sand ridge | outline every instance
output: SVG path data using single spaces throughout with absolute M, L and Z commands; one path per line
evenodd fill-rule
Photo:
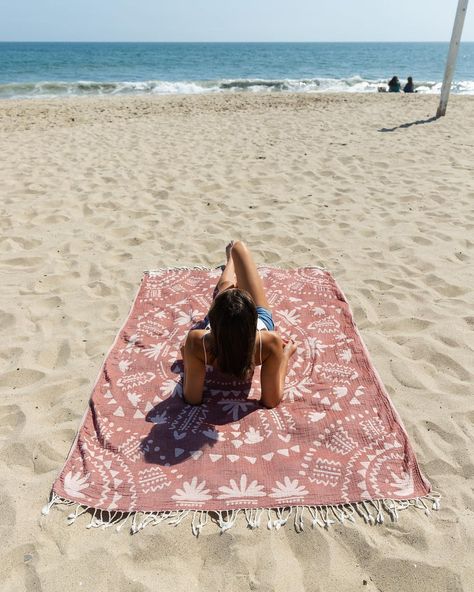
M 471 399 L 473 338 L 474 102 L 471 97 L 451 97 L 446 118 L 433 122 L 438 98 L 429 96 L 265 95 L 233 95 L 4 101 L 0 104 L 1 206 L 0 399 L 0 579 L 3 591 L 42 590 L 218 590 L 471 590 L 474 582 L 468 554 L 473 545 L 472 443 L 474 411 Z M 403 513 L 400 523 L 379 528 L 342 526 L 296 534 L 293 529 L 247 531 L 243 523 L 222 536 L 211 525 L 196 542 L 187 526 L 150 528 L 135 536 L 85 528 L 86 520 L 66 527 L 67 509 L 39 517 L 52 483 L 64 461 L 82 417 L 100 365 L 128 311 L 144 269 L 181 265 L 217 265 L 224 260 L 224 244 L 231 238 L 242 238 L 253 249 L 257 263 L 283 266 L 323 265 L 330 269 L 347 296 L 370 354 L 406 427 L 424 473 L 444 497 L 442 511 L 428 519 L 420 512 Z

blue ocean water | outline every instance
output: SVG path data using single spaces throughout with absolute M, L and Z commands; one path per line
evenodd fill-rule
M 22 43 L 2 42 L 0 46 L 0 98 L 23 97 L 49 97 L 69 95 L 114 94 L 157 94 L 248 91 L 253 92 L 376 92 L 378 87 L 394 75 L 398 75 L 402 82 L 410 75 L 414 77 L 418 92 L 433 93 L 440 91 L 449 43 L 85 43 Z M 463 94 L 474 94 L 474 42 L 461 43 L 452 92 Z

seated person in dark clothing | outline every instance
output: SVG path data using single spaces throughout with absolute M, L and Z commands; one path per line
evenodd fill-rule
M 407 82 L 402 90 L 406 93 L 413 93 L 415 92 L 414 87 L 413 79 L 410 75 L 407 80 Z
M 388 83 L 388 88 L 389 92 L 400 92 L 401 88 L 401 86 L 399 80 L 397 76 L 394 76 Z

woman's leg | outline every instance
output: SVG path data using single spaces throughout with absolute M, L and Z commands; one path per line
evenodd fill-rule
M 216 288 L 215 292 L 214 297 L 224 290 L 236 286 L 236 282 L 235 269 L 233 258 L 231 256 L 231 251 L 233 244 L 233 240 L 226 246 L 226 254 L 227 260 L 226 265 L 218 282 Z
M 237 281 L 237 287 L 244 290 L 248 291 L 251 295 L 256 305 L 269 309 L 269 304 L 265 294 L 263 284 L 250 252 L 244 243 L 240 241 L 236 241 L 233 245 L 231 251 L 231 258 L 234 264 Z

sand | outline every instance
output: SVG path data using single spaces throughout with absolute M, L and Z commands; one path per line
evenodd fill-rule
M 4 101 L 0 103 L 1 204 L 0 387 L 0 577 L 2 592 L 37 591 L 268 591 L 468 591 L 474 589 L 473 561 L 473 379 L 474 97 L 451 97 L 446 118 L 433 122 L 438 97 L 375 95 L 286 95 L 282 94 Z M 399 523 L 373 527 L 357 524 L 295 533 L 292 525 L 275 532 L 245 529 L 244 522 L 221 536 L 211 524 L 196 541 L 188 524 L 150 528 L 137 535 L 85 528 L 86 518 L 66 526 L 67 508 L 53 509 L 48 517 L 41 517 L 41 510 L 78 429 L 95 379 L 105 355 L 128 312 L 144 269 L 181 265 L 217 265 L 223 261 L 225 242 L 233 237 L 247 241 L 258 263 L 283 266 L 323 265 L 331 270 L 347 296 L 371 355 L 404 422 L 424 473 L 443 496 L 442 510 L 426 518 L 421 511 L 403 512 Z

